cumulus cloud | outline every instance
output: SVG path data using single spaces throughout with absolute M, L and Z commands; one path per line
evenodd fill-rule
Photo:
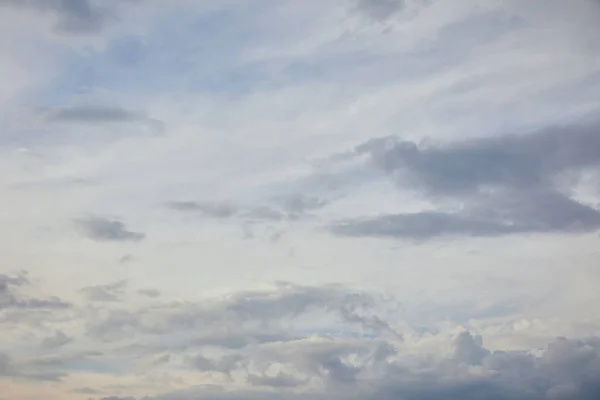
M 125 242 L 129 241 L 136 242 L 143 240 L 145 238 L 145 234 L 128 230 L 123 222 L 118 220 L 95 216 L 84 218 L 79 218 L 74 221 L 85 235 L 91 239 L 98 241 L 110 241 Z
M 450 353 L 442 358 L 438 355 L 422 356 L 417 358 L 404 356 L 394 349 L 377 350 L 377 346 L 348 345 L 344 346 L 334 343 L 316 343 L 296 346 L 295 351 L 283 350 L 283 355 L 274 355 L 271 361 L 279 363 L 284 359 L 293 375 L 282 372 L 266 377 L 248 374 L 246 379 L 257 388 L 267 386 L 277 391 L 241 389 L 230 391 L 218 386 L 193 388 L 184 391 L 169 393 L 151 399 L 182 400 L 201 398 L 236 399 L 271 398 L 317 398 L 369 400 L 373 399 L 488 399 L 493 400 L 526 399 L 530 400 L 567 399 L 590 400 L 595 399 L 600 388 L 600 341 L 596 338 L 577 340 L 560 338 L 552 342 L 538 354 L 521 351 L 492 351 L 483 347 L 481 340 L 465 331 L 456 337 Z M 313 378 L 322 383 L 307 393 L 293 390 L 300 385 L 308 384 Z M 215 365 L 210 362 L 206 362 L 201 365 L 209 369 Z M 308 377 L 304 381 L 299 376 Z

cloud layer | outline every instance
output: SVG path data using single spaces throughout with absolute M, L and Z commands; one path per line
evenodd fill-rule
M 584 400 L 598 398 L 600 377 L 598 238 L 600 227 L 600 46 L 600 4 L 594 0 L 325 0 L 223 0 L 0 0 L 0 67 L 0 158 L 0 398 L 66 400 L 327 399 L 386 400 L 463 399 Z

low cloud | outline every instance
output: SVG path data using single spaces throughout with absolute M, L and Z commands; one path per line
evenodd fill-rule
M 246 381 L 256 388 L 226 390 L 224 386 L 212 385 L 194 388 L 148 398 L 152 400 L 188 400 L 200 398 L 223 399 L 278 399 L 283 398 L 304 399 L 347 399 L 364 400 L 421 399 L 440 400 L 444 399 L 537 400 L 596 400 L 600 384 L 600 339 L 592 338 L 579 340 L 560 338 L 552 342 L 538 355 L 523 351 L 492 351 L 484 347 L 481 339 L 464 331 L 456 337 L 450 352 L 444 356 L 435 355 L 405 356 L 384 344 L 360 343 L 307 342 L 278 347 L 272 352 L 270 361 L 289 371 L 267 375 L 247 374 Z M 295 390 L 300 386 L 306 386 L 315 384 L 308 393 Z M 203 369 L 210 370 L 216 366 L 210 361 L 202 364 Z
M 571 195 L 572 187 L 586 170 L 599 168 L 600 164 L 600 135 L 598 125 L 585 125 L 549 129 L 526 135 L 474 139 L 441 145 L 425 144 L 403 141 L 393 137 L 374 139 L 355 147 L 355 156 L 366 155 L 372 164 L 392 177 L 398 184 L 398 190 L 419 192 L 439 207 L 433 210 L 407 214 L 403 213 L 362 218 L 337 222 L 332 227 L 333 233 L 350 236 L 369 236 L 422 239 L 448 235 L 455 236 L 495 236 L 534 233 L 583 233 L 600 229 L 600 211 L 595 205 L 581 203 Z M 444 209 L 445 204 L 460 202 L 462 206 L 448 211 Z M 572 180 L 564 179 L 568 175 Z
M 128 230 L 123 222 L 115 219 L 110 219 L 102 217 L 93 216 L 93 217 L 75 219 L 75 222 L 86 236 L 91 239 L 96 241 L 137 242 L 142 240 L 145 238 L 145 234 Z

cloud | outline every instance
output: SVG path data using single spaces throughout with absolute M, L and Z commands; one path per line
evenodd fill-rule
M 223 386 L 213 385 L 188 389 L 149 398 L 153 400 L 189 400 L 199 398 L 222 399 L 277 399 L 282 398 L 307 399 L 351 399 L 362 400 L 421 399 L 440 400 L 444 399 L 537 400 L 591 400 L 597 398 L 597 392 L 600 388 L 600 340 L 596 338 L 577 340 L 560 338 L 552 342 L 538 355 L 521 351 L 492 351 L 483 347 L 480 339 L 464 331 L 456 337 L 450 353 L 442 357 L 437 356 L 401 357 L 397 352 L 388 350 L 368 352 L 369 347 L 340 346 L 333 343 L 323 343 L 298 345 L 295 353 L 284 354 L 271 360 L 278 363 L 285 357 L 290 364 L 284 364 L 295 373 L 279 373 L 267 378 L 253 374 L 247 374 L 248 381 L 259 388 L 250 389 L 226 390 Z M 295 391 L 296 387 L 306 384 L 315 378 L 322 383 L 308 392 Z M 309 377 L 304 381 L 298 378 L 298 374 Z M 276 390 L 257 389 L 265 386 Z
M 29 281 L 23 273 L 16 276 L 9 276 L 4 274 L 0 274 L 0 310 L 7 309 L 22 309 L 26 310 L 45 309 L 65 309 L 70 307 L 69 303 L 65 302 L 54 296 L 44 299 L 27 296 L 19 292 L 20 288 L 24 286 L 29 285 Z
M 187 201 L 173 201 L 166 204 L 171 209 L 183 212 L 198 212 L 206 216 L 214 218 L 228 218 L 234 216 L 237 212 L 236 206 L 229 202 L 214 202 L 207 201 L 203 202 Z
M 296 285 L 282 282 L 265 291 L 246 291 L 233 294 L 226 298 L 198 303 L 192 302 L 149 306 L 135 311 L 123 310 L 112 310 L 106 316 L 90 321 L 87 329 L 89 335 L 108 341 L 120 340 L 130 337 L 135 333 L 157 336 L 165 335 L 174 331 L 188 335 L 186 340 L 191 344 L 213 345 L 223 347 L 243 347 L 250 343 L 282 340 L 290 336 L 282 328 L 283 324 L 312 313 L 324 313 L 336 315 L 344 321 L 360 326 L 369 331 L 390 333 L 391 328 L 382 321 L 372 317 L 372 310 L 378 300 L 367 293 L 347 291 L 341 286 L 329 285 L 315 287 Z
M 118 220 L 95 216 L 92 216 L 87 218 L 81 218 L 75 219 L 75 222 L 86 236 L 93 240 L 100 241 L 113 241 L 124 242 L 128 241 L 137 242 L 142 240 L 146 237 L 144 233 L 130 231 L 126 228 L 124 223 Z
M 48 113 L 47 120 L 51 122 L 91 123 L 100 123 L 104 122 L 113 123 L 128 122 L 140 120 L 141 116 L 137 113 L 122 108 L 111 106 L 76 106 L 66 108 L 58 109 Z
M 52 349 L 57 348 L 64 346 L 69 343 L 74 339 L 68 336 L 62 331 L 59 330 L 52 336 L 44 338 L 41 344 L 44 348 Z
M 8 6 L 28 8 L 42 12 L 52 13 L 58 17 L 57 29 L 62 32 L 76 34 L 84 34 L 97 32 L 103 29 L 111 16 L 107 10 L 98 6 L 89 0 L 0 0 L 0 6 Z
M 280 372 L 273 376 L 269 376 L 264 374 L 260 375 L 250 374 L 247 377 L 247 381 L 253 386 L 265 386 L 275 388 L 291 388 L 300 386 L 305 384 L 308 382 L 305 380 L 299 379 L 284 373 Z
M 513 135 L 457 141 L 441 145 L 403 141 L 393 137 L 373 139 L 356 147 L 355 154 L 367 154 L 375 166 L 394 177 L 401 187 L 418 190 L 432 196 L 457 196 L 480 192 L 490 188 L 527 189 L 539 187 L 546 188 L 555 186 L 559 174 L 600 165 L 600 127 L 595 124 L 556 127 L 542 130 L 531 134 Z
M 292 218 L 292 219 L 300 217 L 308 211 L 319 209 L 327 205 L 329 203 L 324 199 L 303 194 L 291 194 L 293 195 L 283 196 L 276 199 L 276 202 L 280 204 L 283 211 L 287 214 L 288 218 Z
M 403 10 L 405 6 L 405 0 L 358 0 L 356 3 L 356 11 L 370 19 L 377 21 L 382 21 Z
M 155 289 L 141 289 L 136 292 L 140 295 L 152 298 L 156 298 L 160 296 L 160 291 Z
M 562 179 L 567 174 L 575 175 L 575 181 L 588 169 L 600 166 L 600 138 L 598 125 L 552 128 L 527 135 L 494 137 L 453 142 L 445 145 L 421 144 L 399 140 L 393 137 L 371 140 L 356 147 L 355 154 L 368 156 L 371 162 L 396 180 L 398 190 L 418 191 L 440 207 L 430 211 L 383 215 L 340 221 L 332 226 L 333 233 L 349 236 L 370 236 L 421 239 L 427 239 L 442 236 L 496 236 L 533 233 L 582 233 L 600 229 L 600 209 L 576 200 L 570 196 L 572 182 Z M 463 204 L 449 211 L 444 211 L 444 202 L 459 201 Z
M 346 236 L 365 236 L 403 238 L 422 240 L 442 236 L 471 236 L 490 237 L 514 234 L 545 233 L 583 233 L 600 229 L 600 211 L 592 207 L 577 202 L 559 193 L 553 192 L 542 192 L 533 190 L 514 193 L 496 194 L 468 205 L 459 211 L 451 212 L 430 211 L 405 214 L 384 215 L 373 217 L 339 222 L 331 227 L 334 233 Z
M 127 286 L 127 281 L 119 281 L 109 284 L 86 287 L 81 290 L 89 301 L 98 302 L 115 302 L 122 301 L 124 297 Z

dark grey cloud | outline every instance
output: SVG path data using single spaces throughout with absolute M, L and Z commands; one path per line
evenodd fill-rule
M 570 196 L 571 186 L 584 171 L 600 167 L 600 128 L 596 125 L 587 125 L 558 127 L 523 135 L 513 135 L 453 142 L 448 144 L 419 144 L 390 137 L 371 140 L 356 147 L 355 156 L 366 155 L 372 164 L 395 179 L 399 190 L 417 191 L 440 206 L 436 210 L 406 214 L 384 215 L 338 222 L 331 228 L 334 233 L 351 236 L 370 236 L 425 239 L 446 235 L 463 236 L 493 236 L 534 233 L 579 233 L 600 230 L 600 210 L 594 205 L 581 203 Z M 462 207 L 450 211 L 444 210 L 444 204 L 449 201 L 463 203 Z M 573 180 L 566 180 L 564 176 L 570 176 Z
M 0 6 L 9 6 L 33 9 L 42 12 L 55 14 L 58 18 L 57 29 L 63 32 L 78 34 L 92 33 L 102 30 L 113 15 L 108 10 L 89 0 L 0 0 Z
M 127 285 L 127 281 L 119 281 L 104 285 L 98 285 L 87 287 L 81 289 L 82 292 L 86 297 L 89 301 L 98 302 L 117 302 L 123 300 L 126 292 Z
M 393 176 L 401 187 L 421 191 L 432 196 L 442 196 L 461 195 L 480 192 L 490 188 L 530 189 L 534 187 L 547 187 L 556 185 L 556 179 L 561 173 L 577 171 L 587 167 L 598 167 L 600 163 L 600 128 L 596 123 L 586 125 L 557 127 L 543 130 L 530 134 L 510 135 L 468 140 L 436 145 L 426 143 L 420 144 L 391 137 L 374 139 L 356 147 L 355 154 L 367 154 L 375 165 Z
M 171 209 L 184 212 L 197 212 L 209 217 L 218 218 L 228 218 L 234 216 L 238 211 L 236 206 L 229 202 L 225 201 L 204 201 L 200 202 L 192 201 L 172 201 L 165 204 Z
M 145 234 L 128 230 L 123 222 L 113 219 L 103 218 L 105 217 L 91 216 L 93 217 L 79 218 L 74 221 L 88 238 L 98 241 L 122 241 L 120 242 L 130 241 L 135 242 L 143 240 L 145 238 Z

